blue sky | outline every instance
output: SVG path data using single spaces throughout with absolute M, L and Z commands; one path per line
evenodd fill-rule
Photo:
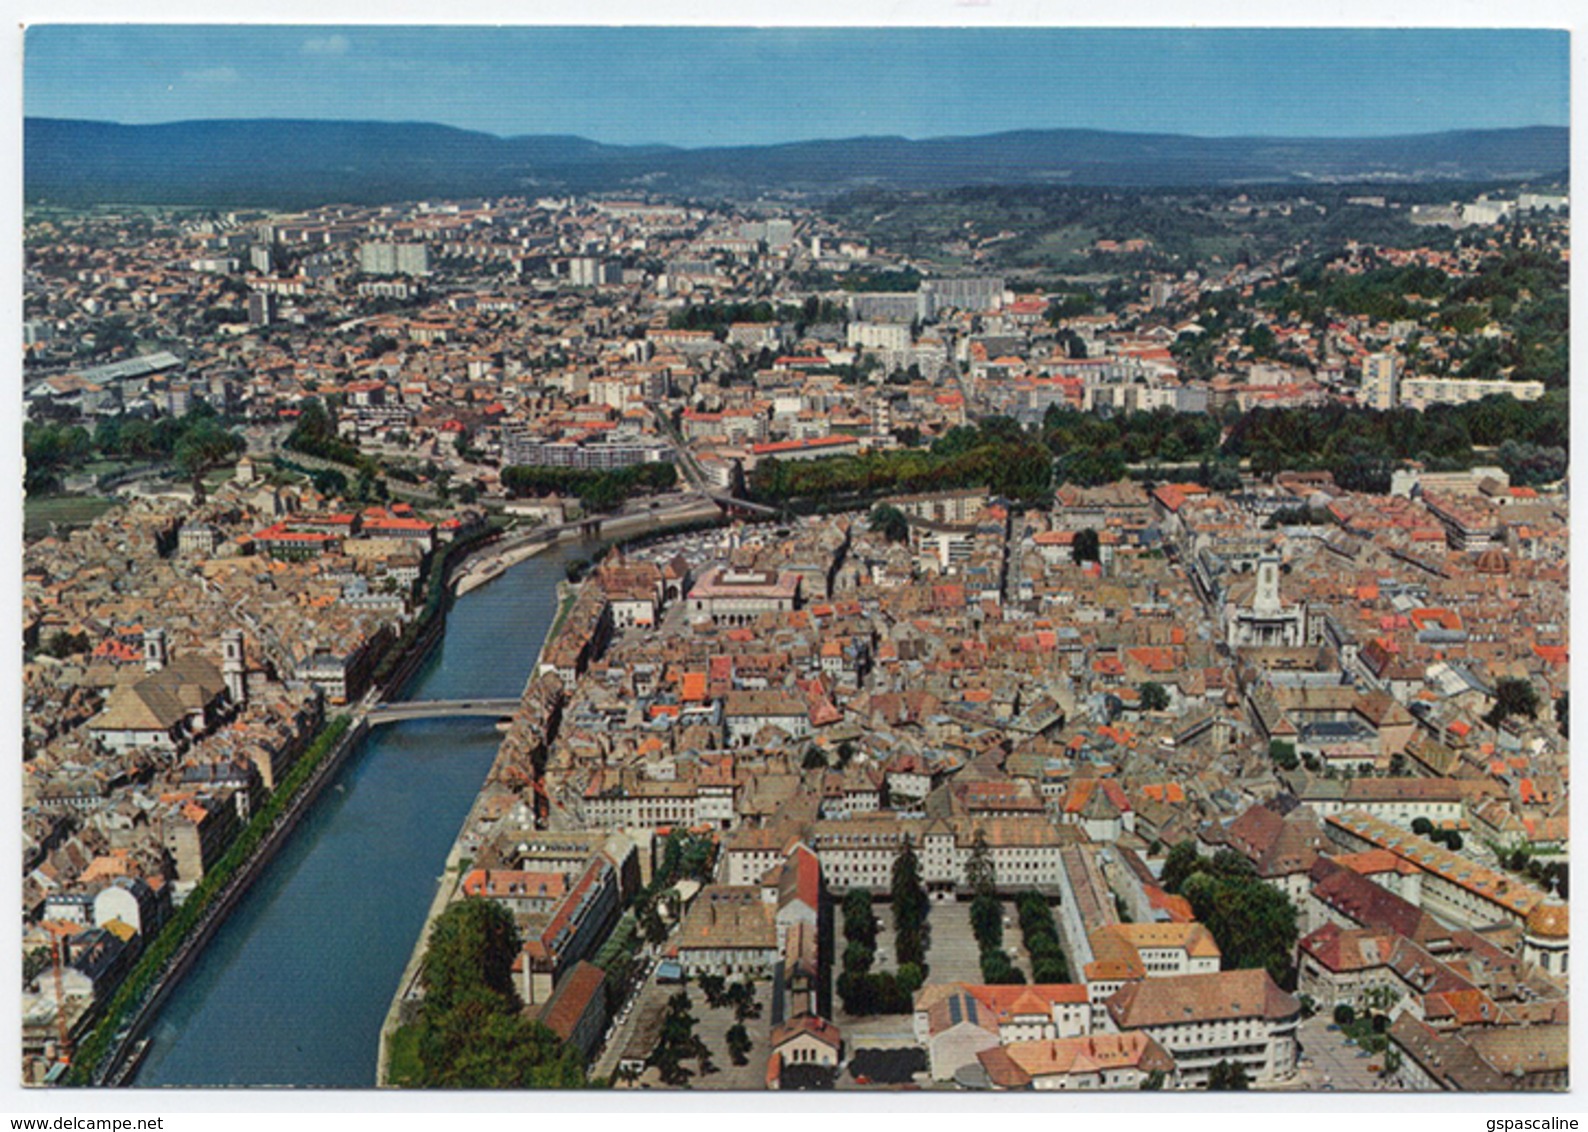
M 199 118 L 332 118 L 431 121 L 498 134 L 564 133 L 611 143 L 747 144 L 874 134 L 922 137 L 1068 127 L 1204 135 L 1370 136 L 1470 128 L 1569 124 L 1568 37 L 1565 32 L 1510 30 L 837 29 L 338 27 L 61 25 L 30 28 L 25 41 L 24 92 L 26 114 L 143 123 Z

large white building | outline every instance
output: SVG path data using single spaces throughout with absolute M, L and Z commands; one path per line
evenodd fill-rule
M 1280 593 L 1280 560 L 1277 555 L 1265 554 L 1257 562 L 1256 582 L 1250 605 L 1235 606 L 1227 611 L 1227 644 L 1231 647 L 1301 647 L 1307 643 L 1308 633 L 1307 607 L 1305 602 L 1283 604 Z
M 980 820 L 954 818 L 929 820 L 881 814 L 811 822 L 801 826 L 739 830 L 724 842 L 725 872 L 730 883 L 751 884 L 782 858 L 784 848 L 798 836 L 817 854 L 824 878 L 835 891 L 862 887 L 878 893 L 890 889 L 892 870 L 903 840 L 909 836 L 919 861 L 922 880 L 935 898 L 945 899 L 969 887 L 964 873 L 979 834 L 985 843 L 1000 889 L 1058 889 L 1062 867 L 1060 848 L 1069 840 L 1044 817 L 1009 817 Z
M 908 323 L 879 323 L 851 322 L 847 329 L 847 344 L 875 351 L 906 350 L 911 346 L 911 329 Z
M 692 620 L 709 620 L 716 626 L 738 626 L 751 624 L 763 614 L 792 612 L 799 604 L 802 576 L 792 571 L 773 571 L 742 569 L 718 566 L 707 570 L 690 590 L 687 600 L 688 612 Z
M 1377 410 L 1391 410 L 1398 404 L 1400 361 L 1395 355 L 1386 353 L 1372 354 L 1364 360 L 1361 384 L 1361 401 L 1367 407 Z
M 359 268 L 362 274 L 377 275 L 403 275 L 424 276 L 429 274 L 428 250 L 425 245 L 414 243 L 395 244 L 391 243 L 371 242 L 359 245 Z
M 1399 403 L 1405 407 L 1422 410 L 1434 405 L 1456 405 L 1474 402 L 1491 395 L 1509 395 L 1520 401 L 1535 401 L 1544 397 L 1545 387 L 1541 381 L 1523 381 L 1491 380 L 1445 376 L 1441 377 L 1408 377 L 1400 380 Z

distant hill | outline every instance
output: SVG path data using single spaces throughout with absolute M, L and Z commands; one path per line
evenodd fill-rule
M 1569 132 L 1564 127 L 1535 127 L 1360 139 L 1207 138 L 1081 130 L 1044 130 L 914 141 L 896 137 L 856 138 L 764 146 L 687 149 L 658 146 L 612 146 L 569 135 L 503 138 L 434 124 L 279 120 L 193 121 L 141 126 L 29 117 L 24 128 L 25 199 L 76 205 L 109 202 L 295 207 L 338 201 L 365 203 L 426 197 L 639 189 L 702 196 L 739 195 L 779 189 L 825 195 L 865 186 L 924 190 L 981 183 L 1158 186 L 1256 183 L 1483 181 L 1556 177 L 1569 166 Z

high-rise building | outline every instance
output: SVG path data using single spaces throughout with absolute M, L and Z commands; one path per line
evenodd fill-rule
M 248 294 L 248 323 L 252 326 L 268 326 L 273 322 L 277 308 L 277 296 L 271 292 L 253 291 Z
M 1399 358 L 1391 353 L 1372 354 L 1364 360 L 1361 385 L 1361 401 L 1365 406 L 1379 410 L 1394 409 L 1398 403 L 1400 368 Z
M 622 282 L 622 265 L 614 261 L 608 261 L 592 256 L 572 257 L 568 262 L 567 277 L 570 284 L 574 286 L 598 286 Z
M 428 249 L 424 244 L 396 244 L 396 273 L 413 276 L 425 276 L 429 274 Z
M 422 244 L 365 243 L 359 247 L 359 268 L 362 274 L 377 275 L 400 275 L 423 276 L 429 274 L 428 249 Z

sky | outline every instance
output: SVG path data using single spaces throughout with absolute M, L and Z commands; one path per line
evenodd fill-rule
M 612 144 L 733 145 L 866 135 L 930 137 L 1042 128 L 1082 128 L 1220 136 L 1380 136 L 1457 129 L 1569 124 L 1568 35 L 1563 31 L 1279 29 L 852 29 L 49 25 L 29 28 L 24 42 L 25 114 L 139 123 L 205 118 L 294 118 L 429 121 L 501 135 L 573 134 Z

